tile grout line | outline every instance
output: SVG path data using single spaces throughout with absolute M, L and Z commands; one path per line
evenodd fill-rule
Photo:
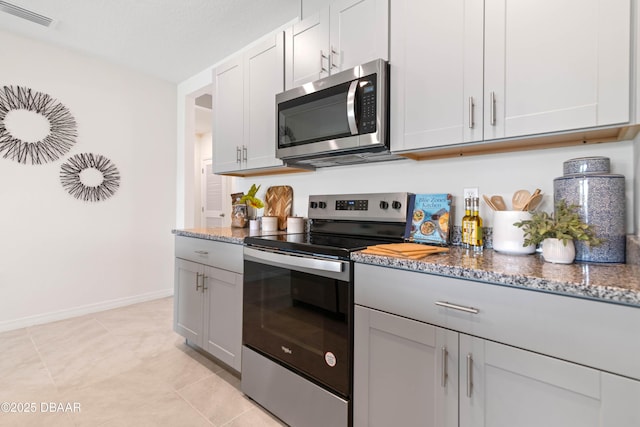
M 44 358 L 31 332 L 31 328 L 28 326 L 27 331 L 30 340 L 40 360 L 46 371 L 48 376 L 56 391 L 60 395 L 61 391 L 59 386 L 52 376 L 51 371 Z
M 216 425 L 204 414 L 199 410 L 184 397 L 177 391 L 179 390 L 173 390 L 173 391 L 178 397 L 180 399 L 186 403 L 190 407 L 211 425 L 214 426 Z

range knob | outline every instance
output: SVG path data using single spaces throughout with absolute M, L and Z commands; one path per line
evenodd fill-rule
M 399 209 L 403 206 L 402 205 L 399 201 L 393 201 L 392 204 L 392 208 L 395 209 Z
M 310 208 L 315 209 L 318 207 L 318 203 L 314 201 L 311 201 L 310 204 Z
M 380 201 L 380 206 L 379 204 L 380 209 L 387 210 L 389 206 L 388 202 L 384 201 Z
M 324 209 L 328 206 L 327 205 L 326 202 L 320 201 L 318 204 L 319 208 Z

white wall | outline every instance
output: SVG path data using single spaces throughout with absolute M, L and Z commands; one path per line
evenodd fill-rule
M 612 173 L 623 174 L 626 178 L 627 228 L 629 233 L 633 232 L 634 180 L 638 186 L 633 159 L 634 144 L 631 140 L 622 142 L 520 152 L 425 161 L 404 160 L 367 165 L 347 166 L 319 169 L 315 172 L 247 178 L 235 178 L 233 191 L 247 191 L 252 183 L 263 184 L 258 196 L 263 197 L 268 187 L 275 185 L 292 185 L 294 193 L 294 215 L 307 216 L 308 194 L 357 193 L 397 191 L 420 193 L 448 192 L 454 194 L 456 207 L 462 206 L 462 192 L 465 187 L 478 186 L 481 194 L 499 194 L 509 200 L 515 190 L 522 188 L 532 191 L 539 187 L 546 195 L 539 209 L 551 210 L 553 203 L 553 179 L 562 176 L 564 160 L 587 156 L 606 156 L 610 158 Z M 492 214 L 482 201 L 480 214 L 485 220 L 485 225 L 492 226 Z M 458 208 L 453 220 L 456 226 L 462 220 Z
M 173 238 L 171 231 L 175 223 L 175 206 L 176 86 L 90 57 L 0 31 L 0 49 L 2 60 L 0 71 L 0 85 L 18 85 L 49 94 L 69 109 L 78 124 L 78 142 L 63 159 L 42 165 L 23 165 L 9 159 L 0 158 L 0 225 L 2 240 L 0 247 L 0 331 L 171 294 L 173 287 Z M 118 167 L 121 176 L 120 189 L 107 201 L 90 203 L 78 200 L 67 193 L 58 182 L 61 164 L 70 156 L 79 153 L 93 153 L 105 155 Z

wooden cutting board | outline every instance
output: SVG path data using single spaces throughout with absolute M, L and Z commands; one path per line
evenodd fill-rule
M 287 217 L 292 216 L 292 211 L 293 191 L 291 186 L 272 186 L 267 189 L 265 196 L 265 203 L 264 216 L 278 216 L 278 230 L 285 230 L 287 226 Z
M 418 260 L 423 258 L 431 254 L 440 253 L 449 251 L 449 249 L 445 247 L 433 246 L 411 243 L 400 243 L 398 244 L 387 244 L 371 246 L 362 251 L 362 253 L 376 255 L 380 255 L 406 258 Z

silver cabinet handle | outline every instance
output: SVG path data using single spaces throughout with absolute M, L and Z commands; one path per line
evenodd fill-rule
M 462 306 L 443 301 L 436 301 L 435 305 L 443 307 L 457 310 L 465 312 L 474 314 L 478 314 L 480 310 L 475 308 L 471 307 Z
M 320 52 L 320 66 L 321 72 L 325 72 L 327 73 L 330 71 L 324 67 L 324 60 L 327 59 L 330 61 L 330 59 L 327 55 L 326 57 L 321 49 Z
M 240 147 L 237 146 L 236 149 L 236 161 L 237 163 L 241 163 L 241 151 Z
M 447 362 L 448 352 L 446 347 L 442 347 L 441 351 L 442 361 L 442 370 L 441 381 L 441 385 L 443 388 L 446 387 L 447 377 L 448 377 L 447 370 Z
M 495 92 L 491 91 L 493 92 L 490 92 L 490 124 L 495 127 L 496 121 L 496 101 Z
M 473 383 L 472 378 L 472 370 L 473 362 L 472 355 L 470 352 L 467 356 L 467 379 L 466 383 L 467 389 L 466 394 L 468 398 L 471 398 L 472 394 Z
M 337 55 L 339 54 L 334 50 L 333 46 L 331 46 L 329 58 L 329 65 L 330 69 L 337 68 L 339 67 L 335 64 L 334 56 Z
M 469 97 L 469 129 L 473 129 L 475 125 L 474 114 L 474 108 L 475 106 L 473 97 Z
M 248 151 L 246 146 L 244 144 L 242 147 L 242 160 L 245 162 L 247 162 L 248 157 L 247 153 Z
M 200 282 L 200 278 L 201 274 L 200 273 L 196 273 L 196 291 L 199 291 L 201 286 L 199 282 Z M 203 274 L 201 275 L 203 276 L 205 275 Z
M 203 294 L 204 292 L 204 291 L 208 290 L 208 287 L 206 287 L 205 282 L 208 277 L 204 274 L 202 274 L 202 282 Z
M 196 253 L 202 255 L 208 255 L 208 251 L 200 250 L 195 250 L 197 251 L 193 251 Z
M 358 135 L 358 130 L 355 115 L 355 98 L 358 82 L 358 80 L 353 80 L 350 85 L 347 96 L 347 116 L 349 128 L 352 135 Z

